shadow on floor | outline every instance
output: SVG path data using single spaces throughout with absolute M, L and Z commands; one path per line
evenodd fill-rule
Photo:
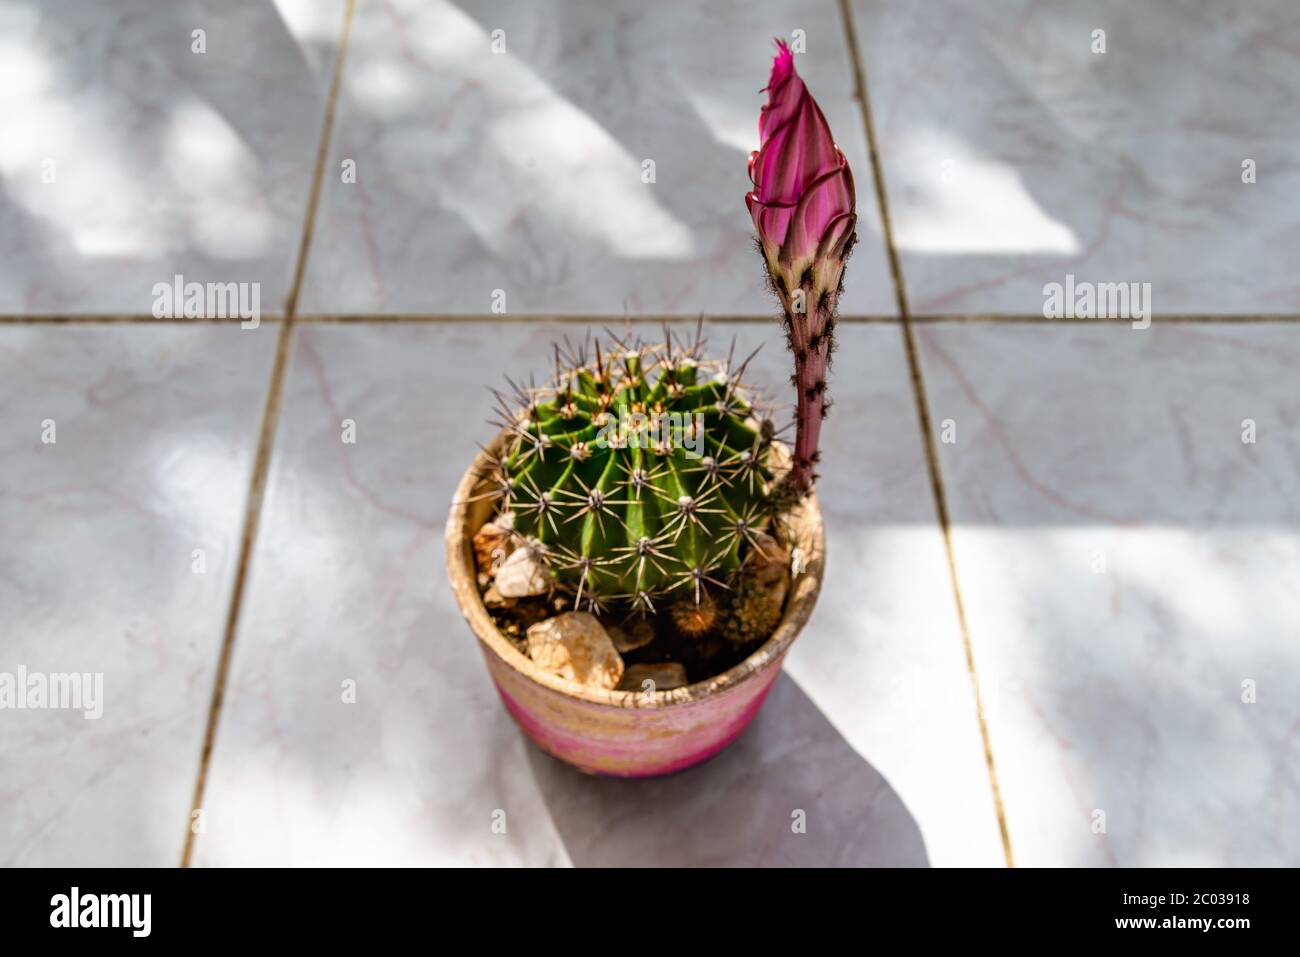
M 929 866 L 918 824 L 888 782 L 850 746 L 793 680 L 783 673 L 755 722 L 731 748 L 701 766 L 665 778 L 634 781 L 589 777 L 531 747 L 528 755 L 535 777 L 573 864 L 581 866 Z M 805 812 L 806 833 L 793 833 L 797 810 Z

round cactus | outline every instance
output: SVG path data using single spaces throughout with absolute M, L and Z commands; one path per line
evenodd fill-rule
M 769 420 L 756 417 L 751 393 L 740 380 L 749 361 L 705 361 L 699 334 L 688 348 L 666 332 L 663 344 L 615 339 L 609 347 L 564 354 L 557 347 L 555 379 L 543 388 L 515 388 L 513 400 L 499 393 L 501 424 L 509 433 L 505 451 L 494 460 L 491 481 L 515 529 L 544 560 L 559 586 L 573 593 L 576 606 L 597 610 L 612 602 L 654 612 L 656 600 L 681 597 L 699 603 L 711 586 L 724 588 L 756 533 L 769 525 L 770 452 L 774 431 Z

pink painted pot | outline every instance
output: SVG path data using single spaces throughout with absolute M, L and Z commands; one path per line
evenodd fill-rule
M 490 516 L 494 501 L 479 497 L 489 488 L 482 478 L 490 471 L 490 456 L 500 450 L 505 436 L 499 436 L 468 469 L 455 494 L 446 530 L 447 561 L 450 580 L 461 610 L 476 635 L 490 674 L 506 707 L 526 735 L 547 752 L 585 772 L 622 777 L 650 777 L 685 769 L 712 757 L 734 741 L 756 715 L 780 671 L 784 656 L 808 619 L 818 595 L 824 563 L 824 533 L 815 495 L 789 517 L 796 544 L 802 554 L 802 570 L 794 578 L 781 622 L 769 640 L 740 664 L 706 681 L 681 688 L 650 693 L 606 690 L 584 686 L 540 669 L 496 628 L 480 597 L 472 552 L 472 537 Z

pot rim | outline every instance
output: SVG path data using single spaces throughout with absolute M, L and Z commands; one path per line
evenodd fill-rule
M 825 560 L 824 528 L 815 492 L 810 493 L 787 517 L 805 554 L 804 570 L 793 578 L 781 620 L 770 638 L 741 662 L 711 678 L 679 688 L 650 693 L 596 688 L 566 679 L 543 669 L 516 648 L 497 628 L 482 601 L 472 551 L 471 506 L 487 487 L 486 477 L 497 454 L 503 449 L 509 432 L 502 430 L 478 455 L 462 477 L 455 492 L 444 532 L 448 574 L 460 610 L 482 645 L 491 650 L 498 660 L 524 677 L 555 692 L 596 705 L 625 709 L 653 710 L 702 701 L 738 685 L 779 662 L 807 622 L 819 595 Z M 778 454 L 789 456 L 783 445 L 773 443 Z

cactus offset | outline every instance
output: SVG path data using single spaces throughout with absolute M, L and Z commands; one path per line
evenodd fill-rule
M 564 356 L 556 349 L 556 379 L 545 388 L 516 388 L 514 402 L 501 395 L 502 426 L 510 432 L 506 450 L 494 461 L 490 478 L 504 510 L 513 514 L 514 528 L 546 562 L 560 587 L 572 594 L 575 606 L 598 611 L 611 603 L 653 612 L 659 598 L 701 601 L 710 587 L 725 588 L 756 532 L 768 526 L 771 473 L 768 460 L 773 434 L 770 422 L 756 420 L 751 396 L 740 381 L 746 364 L 702 360 L 699 333 L 691 347 L 675 346 L 668 333 L 661 346 L 615 340 L 610 349 Z

